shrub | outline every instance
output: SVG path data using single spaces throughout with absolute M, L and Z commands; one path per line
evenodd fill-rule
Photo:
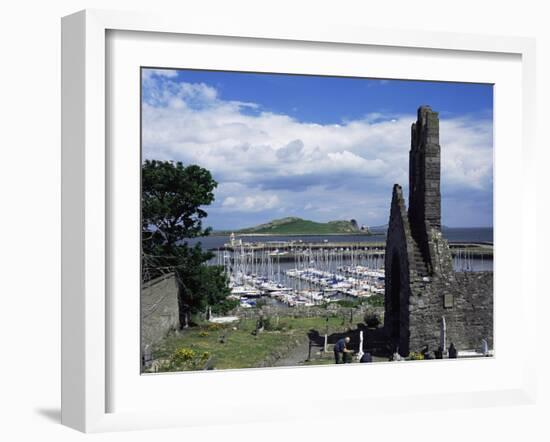
M 267 300 L 262 298 L 258 299 L 257 299 L 255 304 L 256 308 L 262 308 L 262 307 L 267 305 Z
M 287 322 L 286 321 L 270 317 L 264 317 L 263 322 L 264 330 L 269 331 L 281 331 L 285 330 L 288 326 Z
M 169 359 L 160 365 L 159 371 L 173 371 L 194 370 L 198 370 L 203 368 L 210 357 L 210 352 L 198 352 L 192 349 L 186 348 L 179 348 L 171 354 Z
M 211 305 L 211 310 L 213 314 L 220 314 L 224 315 L 231 311 L 237 307 L 239 306 L 240 302 L 239 300 L 227 299 L 223 299 L 223 300 L 212 306 Z
M 384 295 L 380 294 L 374 294 L 367 298 L 367 304 L 374 307 L 384 307 L 385 300 L 384 299 Z
M 334 301 L 340 306 L 346 308 L 355 308 L 361 304 L 361 301 L 359 300 L 353 300 L 341 299 L 343 300 Z
M 208 331 L 216 331 L 220 330 L 224 328 L 223 324 L 217 323 L 208 323 L 208 325 L 206 327 Z
M 381 322 L 379 316 L 375 313 L 371 312 L 367 312 L 364 317 L 364 321 L 369 328 L 375 328 L 379 326 Z
M 270 317 L 260 318 L 260 322 L 264 329 L 264 330 L 269 331 L 275 330 L 274 329 L 275 325 L 275 321 L 272 321 Z
M 422 353 L 416 352 L 413 352 L 409 353 L 409 359 L 412 360 L 424 360 L 424 356 Z
M 209 336 L 209 332 L 207 331 L 200 331 L 198 335 L 200 336 L 198 337 L 205 337 Z

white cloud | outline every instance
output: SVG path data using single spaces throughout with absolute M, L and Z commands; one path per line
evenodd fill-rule
M 278 208 L 280 202 L 277 195 L 251 195 L 247 196 L 230 196 L 225 198 L 221 204 L 222 208 L 230 211 L 251 212 L 257 212 L 265 210 Z
M 142 72 L 142 78 L 145 79 L 149 79 L 154 76 L 172 78 L 177 77 L 177 70 L 171 69 L 143 69 Z
M 359 210 L 378 213 L 384 221 L 392 184 L 397 183 L 408 186 L 408 152 L 410 145 L 410 125 L 416 118 L 416 114 L 400 115 L 369 114 L 362 119 L 327 125 L 301 122 L 290 116 L 267 112 L 255 103 L 223 100 L 215 88 L 207 84 L 176 82 L 164 70 L 162 74 L 152 73 L 144 81 L 143 126 L 143 158 L 180 160 L 187 164 L 196 163 L 211 170 L 214 176 L 222 185 L 217 190 L 214 211 L 242 211 L 253 212 L 285 208 L 290 215 L 292 211 L 317 210 L 329 219 L 343 213 L 352 215 Z M 445 192 L 457 192 L 467 190 L 490 190 L 492 183 L 492 121 L 462 117 L 442 119 L 440 131 L 442 150 L 442 186 Z M 359 202 L 372 206 L 361 210 Z
M 492 183 L 493 160 L 492 137 L 492 124 L 487 121 L 476 121 L 470 118 L 459 118 L 451 120 L 442 120 L 440 130 L 440 142 L 442 146 L 442 164 L 444 181 L 450 188 L 462 187 L 480 189 L 487 189 Z

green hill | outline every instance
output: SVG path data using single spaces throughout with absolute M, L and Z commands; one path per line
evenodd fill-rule
M 345 234 L 364 233 L 358 226 L 356 220 L 344 221 L 332 221 L 325 223 L 321 223 L 294 217 L 286 217 L 253 227 L 243 229 L 235 232 L 239 234 L 264 234 L 297 235 Z

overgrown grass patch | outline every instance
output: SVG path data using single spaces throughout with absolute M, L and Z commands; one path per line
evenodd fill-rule
M 343 331 L 349 324 L 342 325 L 342 319 L 338 317 L 329 317 L 328 323 L 326 317 L 300 318 L 285 317 L 277 319 L 270 316 L 269 321 L 270 327 L 262 332 L 255 335 L 256 325 L 256 319 L 243 319 L 237 323 L 213 326 L 209 323 L 203 323 L 170 335 L 163 340 L 153 351 L 153 358 L 157 360 L 168 360 L 178 351 L 182 349 L 190 349 L 199 354 L 207 353 L 211 356 L 208 365 L 216 369 L 231 369 L 260 367 L 270 357 L 275 353 L 283 354 L 291 349 L 299 342 L 307 341 L 307 333 L 312 329 L 316 330 L 323 334 L 328 326 L 328 333 Z

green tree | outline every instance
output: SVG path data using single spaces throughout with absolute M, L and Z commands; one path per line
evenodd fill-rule
M 178 285 L 178 294 L 181 326 L 188 325 L 191 314 L 208 305 L 214 305 L 224 299 L 229 291 L 225 277 L 220 269 L 212 269 L 205 264 L 212 257 L 212 253 L 203 251 L 199 243 L 191 248 L 185 240 L 208 235 L 211 228 L 203 228 L 202 220 L 208 215 L 203 208 L 214 201 L 214 189 L 218 186 L 209 171 L 196 165 L 185 166 L 180 162 L 146 160 L 142 166 L 142 279 L 148 280 L 164 274 L 174 272 Z
M 179 318 L 184 327 L 188 325 L 191 313 L 204 310 L 210 307 L 215 314 L 224 313 L 236 306 L 236 303 L 226 299 L 231 292 L 228 285 L 228 279 L 222 267 L 218 266 L 194 265 L 187 265 L 178 269 L 177 274 L 180 285 L 180 311 L 184 314 Z
M 146 160 L 142 167 L 142 231 L 144 235 L 143 242 L 144 251 L 154 252 L 156 246 L 161 246 L 166 250 L 170 250 L 176 247 L 183 239 L 209 235 L 210 228 L 203 229 L 202 220 L 208 215 L 201 207 L 211 204 L 214 200 L 213 190 L 217 187 L 217 183 L 212 177 L 209 171 L 196 165 L 185 166 L 180 162 Z

